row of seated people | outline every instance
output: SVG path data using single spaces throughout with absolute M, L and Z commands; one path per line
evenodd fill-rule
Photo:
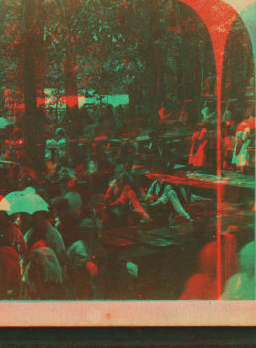
M 102 234 L 107 230 L 146 221 L 157 220 L 161 212 L 165 210 L 168 223 L 173 223 L 172 214 L 182 215 L 186 220 L 192 220 L 184 208 L 190 202 L 186 191 L 183 187 L 167 184 L 157 180 L 148 189 L 146 194 L 133 171 L 130 161 L 116 161 L 114 168 L 114 174 L 108 185 L 95 194 L 97 184 L 103 180 L 103 176 L 99 176 L 95 185 L 95 168 L 86 172 L 81 169 L 77 172 L 66 164 L 61 167 L 55 167 L 55 178 L 54 187 L 59 189 L 54 193 L 50 192 L 46 183 L 38 180 L 32 170 L 21 170 L 19 188 L 23 189 L 28 186 L 32 186 L 52 207 L 51 213 L 39 212 L 33 216 L 21 217 L 21 224 L 17 224 L 21 232 L 6 215 L 1 217 L 1 246 L 5 260 L 3 262 L 4 268 L 1 274 L 4 275 L 2 296 L 19 296 L 23 299 L 43 299 L 104 298 L 104 277 L 98 267 L 98 261 L 97 246 Z M 78 176 L 88 183 L 91 187 L 91 195 L 84 195 L 77 184 Z M 154 161 L 158 161 L 159 169 L 169 171 L 170 162 L 161 159 L 158 153 Z M 17 288 L 13 285 L 16 279 Z M 7 292 L 13 288 L 13 293 Z
M 55 178 L 53 186 L 49 186 L 47 180 L 41 182 L 33 170 L 28 168 L 22 168 L 16 177 L 10 176 L 5 180 L 10 179 L 11 183 L 4 185 L 5 194 L 28 187 L 32 187 L 52 206 L 52 213 L 39 212 L 31 216 L 19 214 L 18 218 L 2 216 L 1 221 L 1 246 L 5 251 L 5 255 L 9 254 L 13 261 L 9 260 L 10 266 L 14 266 L 17 260 L 22 259 L 20 271 L 12 274 L 5 273 L 8 284 L 13 283 L 13 276 L 22 275 L 20 293 L 22 298 L 45 298 L 53 296 L 55 279 L 60 283 L 72 284 L 71 289 L 75 281 L 70 281 L 69 272 L 73 273 L 73 266 L 69 265 L 70 257 L 78 258 L 78 265 L 82 257 L 88 267 L 85 275 L 91 279 L 97 272 L 97 267 L 94 262 L 92 248 L 93 241 L 99 237 L 104 230 L 113 228 L 116 221 L 118 227 L 122 226 L 125 220 L 131 224 L 130 216 L 134 215 L 147 221 L 152 221 L 150 209 L 151 203 L 147 206 L 146 202 L 153 202 L 164 206 L 172 200 L 173 204 L 171 208 L 188 219 L 191 219 L 180 203 L 176 192 L 169 187 L 161 187 L 162 183 L 154 183 L 146 195 L 138 186 L 130 169 L 122 161 L 115 164 L 114 178 L 107 187 L 98 193 L 96 187 L 104 178 L 97 173 L 97 165 L 90 160 L 87 173 L 81 169 L 75 171 L 64 162 L 62 167 L 56 166 L 50 176 Z M 58 285 L 57 297 L 65 296 L 66 290 L 72 298 L 70 287 L 66 287 L 64 293 L 60 294 L 60 288 L 63 293 L 63 287 Z M 41 281 L 48 283 L 54 282 L 54 286 L 38 286 L 34 284 Z M 79 180 L 85 183 L 87 191 L 80 191 Z M 48 291 L 47 287 L 52 290 L 50 296 Z M 83 257 L 76 254 L 83 253 Z M 6 288 L 2 291 L 6 295 Z M 63 274 L 57 276 L 56 272 Z M 82 293 L 85 297 L 90 295 Z M 170 209 L 167 216 L 172 212 Z M 79 284 L 77 291 L 81 288 Z M 84 263 L 82 268 L 84 273 Z
M 18 218 L 2 216 L 1 221 L 1 246 L 4 250 L 5 255 L 9 254 L 13 261 L 9 260 L 10 267 L 15 265 L 17 260 L 22 259 L 20 271 L 9 274 L 7 270 L 5 282 L 2 284 L 12 283 L 17 275 L 22 275 L 20 294 L 21 298 L 43 298 L 52 297 L 57 284 L 58 291 L 56 297 L 66 296 L 66 291 L 71 296 L 88 296 L 91 291 L 77 295 L 71 295 L 72 291 L 75 292 L 86 287 L 78 285 L 74 291 L 75 282 L 70 280 L 73 276 L 74 265 L 83 264 L 81 271 L 85 273 L 85 279 L 75 278 L 88 283 L 98 272 L 93 257 L 95 253 L 92 246 L 105 230 L 135 223 L 148 221 L 157 220 L 159 211 L 166 210 L 167 224 L 169 216 L 173 213 L 182 215 L 186 219 L 190 221 L 190 217 L 181 204 L 179 198 L 186 202 L 185 190 L 175 189 L 159 181 L 154 182 L 146 194 L 143 188 L 139 186 L 130 166 L 122 161 L 115 163 L 114 178 L 106 187 L 99 191 L 95 188 L 104 178 L 97 173 L 97 163 L 89 160 L 87 173 L 81 168 L 74 170 L 64 161 L 62 166 L 55 166 L 47 177 L 54 178 L 54 185 L 50 186 L 48 180 L 40 181 L 33 169 L 23 168 L 15 175 L 11 172 L 4 186 L 5 194 L 28 187 L 32 187 L 51 205 L 52 209 L 51 213 L 39 212 L 31 216 L 19 214 Z M 44 286 L 34 285 L 42 281 L 48 284 Z M 86 187 L 85 191 L 80 190 L 82 181 Z M 65 291 L 59 284 L 63 282 L 65 283 Z M 72 256 L 78 261 L 69 261 Z M 85 272 L 84 263 L 88 266 Z M 7 296 L 5 286 L 3 292 Z M 51 286 L 47 283 L 56 284 Z M 72 287 L 66 285 L 71 283 Z M 74 272 L 78 272 L 77 268 Z

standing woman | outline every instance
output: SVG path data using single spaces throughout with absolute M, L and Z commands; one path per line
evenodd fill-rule
M 199 137 L 202 127 L 201 123 L 199 126 L 199 129 L 193 133 L 192 138 L 192 143 L 189 158 L 189 162 L 188 160 L 189 165 L 194 166 L 195 166 L 196 156 L 198 149 L 200 144 Z
M 238 165 L 242 172 L 243 174 L 244 170 L 244 167 L 249 165 L 249 155 L 248 148 L 252 141 L 252 133 L 250 129 L 248 128 L 246 128 L 243 134 L 243 144 L 241 149 L 239 155 Z
M 206 160 L 206 153 L 205 151 L 208 140 L 207 137 L 207 130 L 205 126 L 203 126 L 200 131 L 198 135 L 197 142 L 198 140 L 199 145 L 197 149 L 197 151 L 193 160 L 193 163 L 194 167 L 199 168 L 201 168 L 205 166 Z
M 232 163 L 233 164 L 235 165 L 238 170 L 239 168 L 243 174 L 244 170 L 244 167 L 249 165 L 249 157 L 248 148 L 252 141 L 252 132 L 249 127 L 247 127 L 242 131 L 240 131 L 236 133 L 235 138 L 235 146 L 233 154 Z

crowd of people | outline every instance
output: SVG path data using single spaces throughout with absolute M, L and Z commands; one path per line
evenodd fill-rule
M 254 173 L 254 163 L 255 157 L 254 153 L 255 143 L 255 117 L 251 116 L 238 124 L 230 118 L 230 113 L 228 105 L 223 115 L 221 126 L 220 144 L 221 150 L 221 168 L 224 170 L 230 170 L 242 173 Z M 202 110 L 202 121 L 197 125 L 198 129 L 192 134 L 192 144 L 190 152 L 189 161 L 190 166 L 196 171 L 205 170 L 209 170 L 216 173 L 217 167 L 217 125 L 216 112 L 209 110 L 209 106 L 205 106 Z M 253 168 L 251 171 L 249 167 Z
M 69 143 L 64 129 L 58 127 L 53 135 L 49 133 L 45 151 L 45 171 L 40 173 L 33 169 L 22 166 L 23 143 L 22 130 L 17 128 L 6 142 L 5 151 L 6 160 L 15 160 L 15 165 L 7 172 L 2 175 L 1 199 L 12 192 L 18 191 L 31 192 L 42 197 L 49 207 L 41 210 L 39 206 L 32 214 L 21 212 L 12 213 L 12 208 L 0 211 L 0 299 L 39 299 L 43 300 L 102 299 L 108 296 L 106 283 L 112 271 L 130 273 L 127 265 L 122 270 L 114 264 L 110 265 L 103 256 L 102 239 L 107 232 L 133 226 L 148 226 L 148 229 L 163 226 L 174 226 L 177 216 L 184 223 L 194 223 L 194 217 L 190 214 L 191 193 L 188 187 L 159 180 L 149 182 L 137 169 L 138 158 L 144 158 L 144 171 L 156 171 L 162 174 L 171 174 L 175 165 L 175 160 L 165 140 L 155 131 L 151 132 L 149 141 L 140 154 L 135 140 L 131 139 L 116 146 L 104 139 L 98 142 L 92 141 L 86 144 L 85 151 L 82 163 L 72 162 L 69 151 Z M 223 234 L 223 299 L 255 299 L 252 287 L 254 279 L 254 242 L 242 249 L 239 261 L 236 245 L 236 237 L 232 234 Z M 198 273 L 191 276 L 185 284 L 180 299 L 216 299 L 216 282 L 217 248 L 216 241 L 212 240 L 198 252 Z M 206 121 L 193 136 L 189 163 L 197 168 L 205 165 L 207 157 L 207 167 L 215 168 L 216 163 L 215 130 L 215 124 Z M 242 131 L 242 146 L 247 147 L 248 131 L 245 126 Z M 234 153 L 240 145 L 241 135 L 238 129 L 234 145 Z M 223 141 L 231 146 L 225 133 Z M 230 160 L 225 156 L 226 166 L 231 165 Z M 248 262 L 245 266 L 245 257 Z M 205 115 L 210 112 L 205 110 Z

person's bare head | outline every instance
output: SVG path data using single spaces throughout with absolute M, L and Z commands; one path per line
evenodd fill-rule
M 125 169 L 125 165 L 122 163 L 117 163 L 114 170 L 115 176 L 115 177 L 119 177 L 123 175 L 124 174 L 126 170 Z

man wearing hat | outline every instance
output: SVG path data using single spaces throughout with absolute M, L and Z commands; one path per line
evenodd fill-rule
M 55 133 L 58 147 L 58 155 L 60 160 L 63 157 L 65 157 L 67 150 L 67 142 L 65 134 L 65 130 L 62 128 L 58 128 Z
M 203 117 L 202 123 L 216 123 L 216 111 L 211 104 L 205 102 L 204 105 L 203 110 L 202 108 L 201 113 Z
M 175 164 L 175 154 L 168 146 L 164 140 L 159 136 L 158 132 L 154 131 L 152 131 L 150 135 L 150 142 L 147 150 L 147 154 L 149 158 L 150 159 L 146 161 L 150 163 L 150 169 L 162 171 L 171 171 L 173 168 Z

